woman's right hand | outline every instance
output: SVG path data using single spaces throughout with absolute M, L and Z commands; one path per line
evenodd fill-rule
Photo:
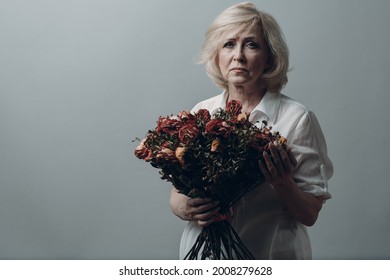
M 185 210 L 190 220 L 197 222 L 199 226 L 205 227 L 214 222 L 219 216 L 219 212 L 220 208 L 218 206 L 219 202 L 214 201 L 210 198 L 189 198 L 186 202 Z
M 219 213 L 220 208 L 218 206 L 219 202 L 214 201 L 210 198 L 189 198 L 189 197 L 179 193 L 174 187 L 171 192 L 170 203 L 171 208 L 174 214 L 180 218 L 184 220 L 193 221 L 197 222 L 199 226 L 205 227 L 216 221 L 220 218 Z

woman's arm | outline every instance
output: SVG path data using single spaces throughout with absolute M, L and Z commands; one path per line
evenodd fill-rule
M 172 212 L 182 220 L 191 221 L 197 221 L 198 225 L 204 227 L 214 222 L 218 217 L 218 213 L 220 209 L 218 206 L 219 203 L 209 198 L 189 198 L 189 197 L 179 193 L 176 188 L 172 188 L 170 198 L 170 205 Z
M 289 147 L 285 150 L 282 146 L 278 146 L 272 145 L 270 148 L 270 155 L 264 151 L 264 162 L 259 161 L 259 166 L 267 181 L 272 184 L 289 212 L 297 221 L 307 226 L 311 226 L 316 222 L 319 212 L 322 207 L 322 202 L 321 197 L 317 197 L 309 193 L 303 192 L 294 181 L 292 175 L 297 162 Z

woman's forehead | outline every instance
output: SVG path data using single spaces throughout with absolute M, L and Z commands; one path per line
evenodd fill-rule
M 223 33 L 221 37 L 225 39 L 230 39 L 249 38 L 261 38 L 261 31 L 259 27 L 248 29 L 250 28 L 239 28 L 238 27 L 230 29 Z

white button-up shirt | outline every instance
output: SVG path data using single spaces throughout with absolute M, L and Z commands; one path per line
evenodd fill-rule
M 326 143 L 320 126 L 314 114 L 303 105 L 280 93 L 267 92 L 251 113 L 249 121 L 258 122 L 261 126 L 261 121 L 266 120 L 268 124 L 275 131 L 279 131 L 285 138 L 298 162 L 293 175 L 295 181 L 302 191 L 310 193 L 316 196 L 320 196 L 325 200 L 331 198 L 327 182 L 333 173 L 333 165 L 327 155 Z M 233 208 L 233 219 L 232 224 L 244 243 L 257 259 L 311 259 L 310 241 L 305 226 L 295 221 L 285 209 L 276 192 L 271 185 L 265 183 L 245 195 Z M 183 233 L 179 255 L 183 258 L 193 244 L 201 229 L 193 222 L 189 222 Z M 192 110 L 193 113 L 200 109 L 207 109 L 212 115 L 220 108 L 226 108 L 227 92 L 198 103 Z

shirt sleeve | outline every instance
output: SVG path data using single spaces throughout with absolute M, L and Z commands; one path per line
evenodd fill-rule
M 330 179 L 333 174 L 333 165 L 327 154 L 327 148 L 324 136 L 318 121 L 313 112 L 307 111 L 301 118 L 289 137 L 288 141 L 296 158 L 298 163 L 295 171 L 293 175 L 294 180 L 303 191 L 310 193 L 316 196 L 321 196 L 324 200 L 332 198 L 328 190 L 328 179 Z

